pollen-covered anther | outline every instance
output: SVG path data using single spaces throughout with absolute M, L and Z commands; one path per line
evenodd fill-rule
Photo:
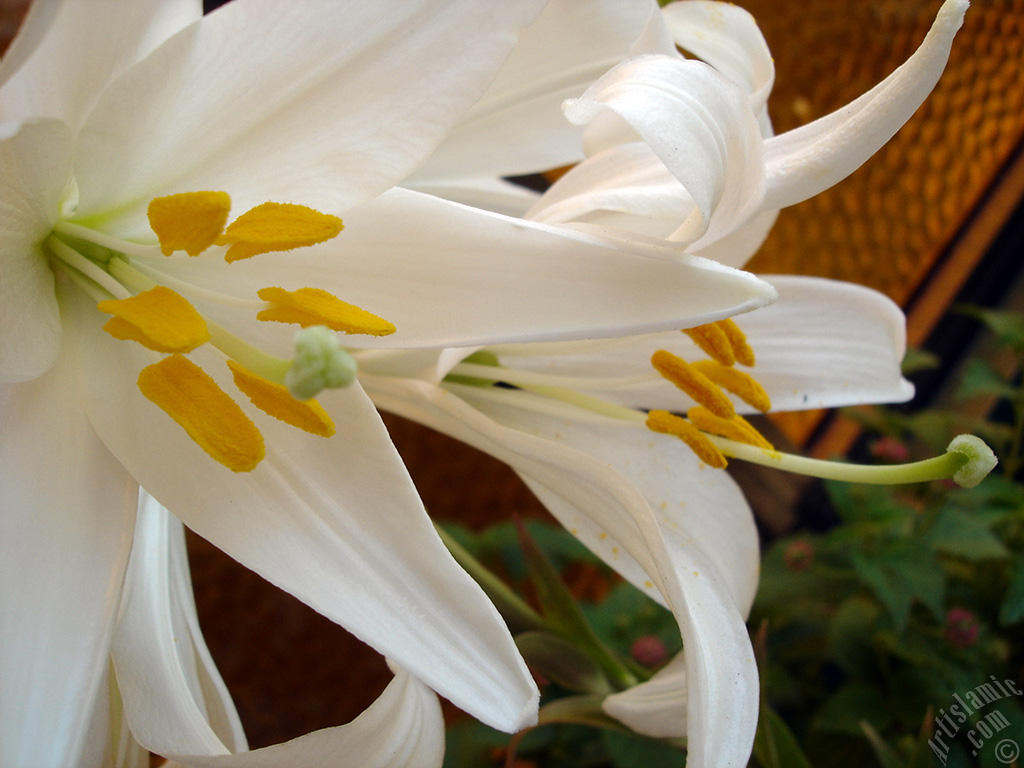
M 138 377 L 138 385 L 143 394 L 183 427 L 191 439 L 217 461 L 235 472 L 251 471 L 264 458 L 265 450 L 262 434 L 230 396 L 225 393 L 208 374 L 185 357 L 175 354 L 143 369 Z
M 646 426 L 654 432 L 675 436 L 684 442 L 698 457 L 704 463 L 714 468 L 724 469 L 728 463 L 725 456 L 710 440 L 688 421 L 663 410 L 652 410 L 647 415 Z
M 395 326 L 390 322 L 354 305 L 346 303 L 325 290 L 308 287 L 290 291 L 277 287 L 269 287 L 258 290 L 258 297 L 272 305 L 257 314 L 257 320 L 292 323 L 307 327 L 317 325 L 325 326 L 333 330 L 353 334 L 365 334 L 377 336 L 388 335 L 395 332 Z
M 692 425 L 702 431 L 768 450 L 774 450 L 774 446 L 752 425 L 748 421 L 738 414 L 731 419 L 722 419 L 701 406 L 695 406 L 687 411 L 687 417 Z
M 714 323 L 725 335 L 728 339 L 737 362 L 747 367 L 755 366 L 755 354 L 748 342 L 745 335 L 738 325 L 732 319 L 728 318 Z
M 118 339 L 135 341 L 152 350 L 167 353 L 185 353 L 193 350 L 210 339 L 210 334 L 205 321 L 196 309 L 181 295 L 163 286 L 157 286 L 126 299 L 101 301 L 96 305 L 99 310 L 114 316 L 104 326 L 104 330 Z
M 665 350 L 658 350 L 652 355 L 651 363 L 659 373 L 689 395 L 698 403 L 707 407 L 710 411 L 723 418 L 731 418 L 735 413 L 732 403 L 716 384 L 693 365 Z
M 324 409 L 314 400 L 297 400 L 290 393 L 287 387 L 271 382 L 245 368 L 233 360 L 228 360 L 228 365 L 233 375 L 235 384 L 251 401 L 256 407 L 268 414 L 292 426 L 322 437 L 331 437 L 335 432 L 334 424 Z
M 715 360 L 726 366 L 732 366 L 736 361 L 732 346 L 727 335 L 718 325 L 713 323 L 681 330 L 708 355 Z
M 197 256 L 215 243 L 224 230 L 231 207 L 231 201 L 228 193 L 215 191 L 201 191 L 184 193 L 152 199 L 148 208 L 148 216 L 151 227 L 159 240 L 162 253 L 167 256 L 178 250 L 183 250 L 191 256 Z
M 217 245 L 230 245 L 224 260 L 231 262 L 264 253 L 291 250 L 324 242 L 337 236 L 344 227 L 341 219 L 332 215 L 324 214 L 302 205 L 267 202 L 253 208 L 232 222 L 217 240 Z
M 726 367 L 714 360 L 704 360 L 693 363 L 693 367 L 717 385 L 734 394 L 755 409 L 762 412 L 767 412 L 771 407 L 770 397 L 761 385 L 749 374 L 731 367 Z

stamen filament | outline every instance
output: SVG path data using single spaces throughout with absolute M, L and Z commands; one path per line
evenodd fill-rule
M 123 259 L 114 256 L 108 263 L 107 271 L 125 285 L 138 293 L 155 287 L 160 283 L 133 267 Z
M 94 243 L 112 250 L 132 256 L 143 257 L 154 257 L 161 256 L 160 245 L 147 245 L 124 240 L 90 228 L 64 220 L 59 220 L 54 226 L 53 231 Z
M 74 282 L 97 303 L 103 301 L 113 298 L 113 296 L 92 280 L 64 261 L 58 261 L 57 266 Z
M 266 302 L 256 299 L 247 299 L 223 293 L 189 283 L 174 277 L 148 263 L 141 261 L 132 261 L 132 267 L 160 283 L 173 288 L 183 295 L 201 298 L 222 305 L 236 307 L 240 309 L 258 311 L 266 308 Z
M 543 415 L 578 422 L 605 424 L 621 424 L 626 421 L 633 425 L 643 425 L 646 418 L 645 414 L 626 408 L 613 414 L 604 410 L 596 411 L 579 402 L 571 402 L 571 398 L 561 398 L 551 394 L 544 396 L 530 391 L 490 388 L 468 385 L 446 380 L 442 386 L 456 394 L 506 405 L 511 401 L 519 408 Z M 615 407 L 606 402 L 604 405 Z
M 243 340 L 220 325 L 207 319 L 207 324 L 213 345 L 227 356 L 251 371 L 268 380 L 281 385 L 285 385 L 285 376 L 292 365 L 292 360 L 278 357 L 265 352 Z
M 559 387 L 524 385 L 522 389 L 556 399 L 598 414 L 622 420 L 646 422 L 646 416 L 634 409 L 608 402 L 593 396 Z
M 448 373 L 470 378 L 500 381 L 514 385 L 528 385 L 574 388 L 591 391 L 612 390 L 629 387 L 653 381 L 658 381 L 662 378 L 655 372 L 627 377 L 578 377 L 512 369 L 463 362 L 453 367 Z
M 104 270 L 70 246 L 55 237 L 51 236 L 45 241 L 54 256 L 90 279 L 110 293 L 115 299 L 124 299 L 132 295 L 125 287 Z

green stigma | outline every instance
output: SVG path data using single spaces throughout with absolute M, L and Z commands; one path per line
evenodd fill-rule
M 295 355 L 291 366 L 285 375 L 284 382 L 294 398 L 306 401 L 325 389 L 346 388 L 356 380 L 357 364 L 350 354 L 341 347 L 336 333 L 323 326 L 311 326 L 295 333 Z

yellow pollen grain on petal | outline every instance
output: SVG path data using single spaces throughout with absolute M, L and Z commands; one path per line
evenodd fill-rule
M 767 412 L 771 407 L 771 402 L 769 396 L 760 384 L 749 374 L 731 367 L 723 366 L 712 360 L 694 362 L 693 367 L 716 384 L 739 397 L 752 407 L 762 412 Z
M 127 299 L 102 301 L 97 304 L 98 310 L 114 316 L 104 326 L 104 330 L 118 339 L 135 341 L 152 350 L 167 353 L 183 353 L 191 351 L 210 339 L 209 330 L 203 317 L 184 297 L 172 290 L 159 285 Z
M 262 436 L 257 428 L 230 396 L 225 393 L 207 373 L 182 355 L 173 355 L 141 370 L 138 380 L 138 385 L 143 394 L 185 429 L 190 438 L 214 459 L 236 473 L 253 470 L 266 455 Z
M 752 348 L 747 341 L 745 334 L 735 322 L 731 318 L 727 318 L 716 323 L 715 325 L 722 330 L 728 339 L 732 348 L 736 361 L 747 367 L 751 367 L 755 365 L 755 354 Z
M 665 350 L 658 350 L 652 355 L 651 362 L 657 371 L 700 404 L 722 418 L 731 418 L 735 413 L 732 403 L 716 384 L 693 365 Z
M 685 420 L 666 411 L 660 410 L 653 410 L 648 413 L 646 426 L 654 432 L 675 436 L 684 442 L 698 457 L 704 463 L 714 468 L 724 469 L 728 463 L 723 453 L 703 434 L 695 427 Z
M 159 239 L 161 250 L 165 256 L 182 249 L 191 256 L 197 256 L 215 243 L 224 230 L 231 207 L 231 201 L 228 193 L 216 191 L 202 191 L 177 194 L 153 199 L 148 206 L 148 216 L 151 227 Z
M 340 218 L 297 204 L 267 202 L 253 208 L 232 222 L 218 239 L 217 244 L 231 246 L 225 255 L 225 261 L 231 262 L 269 252 L 286 251 L 327 241 L 338 235 L 344 228 Z
M 687 417 L 693 426 L 702 431 L 768 450 L 774 450 L 774 446 L 752 425 L 748 421 L 738 414 L 731 419 L 722 419 L 701 406 L 697 406 L 687 411 Z
M 256 314 L 259 320 L 299 324 L 303 327 L 322 325 L 337 331 L 353 334 L 363 334 L 382 336 L 394 333 L 396 329 L 392 323 L 354 305 L 346 303 L 325 290 L 309 287 L 291 291 L 276 287 L 267 287 L 257 291 L 259 298 L 272 305 Z
M 228 360 L 227 363 L 233 375 L 236 386 L 249 398 L 256 407 L 268 414 L 292 426 L 322 437 L 329 437 L 336 433 L 334 424 L 324 409 L 313 399 L 303 401 L 295 399 L 286 387 L 267 380 L 245 368 L 233 360 Z
M 725 332 L 716 324 L 708 324 L 687 329 L 681 331 L 688 336 L 707 354 L 715 360 L 724 365 L 731 366 L 736 362 L 732 346 Z

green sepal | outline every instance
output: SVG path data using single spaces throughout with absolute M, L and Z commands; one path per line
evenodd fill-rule
M 552 563 L 540 548 L 521 522 L 517 520 L 517 529 L 528 571 L 549 628 L 562 636 L 577 647 L 602 669 L 616 690 L 622 690 L 637 684 L 637 678 L 598 637 Z
M 613 692 L 600 668 L 585 654 L 572 643 L 560 636 L 546 631 L 532 631 L 519 634 L 515 638 L 516 645 L 530 668 L 562 687 L 575 692 L 584 693 L 607 694 Z

